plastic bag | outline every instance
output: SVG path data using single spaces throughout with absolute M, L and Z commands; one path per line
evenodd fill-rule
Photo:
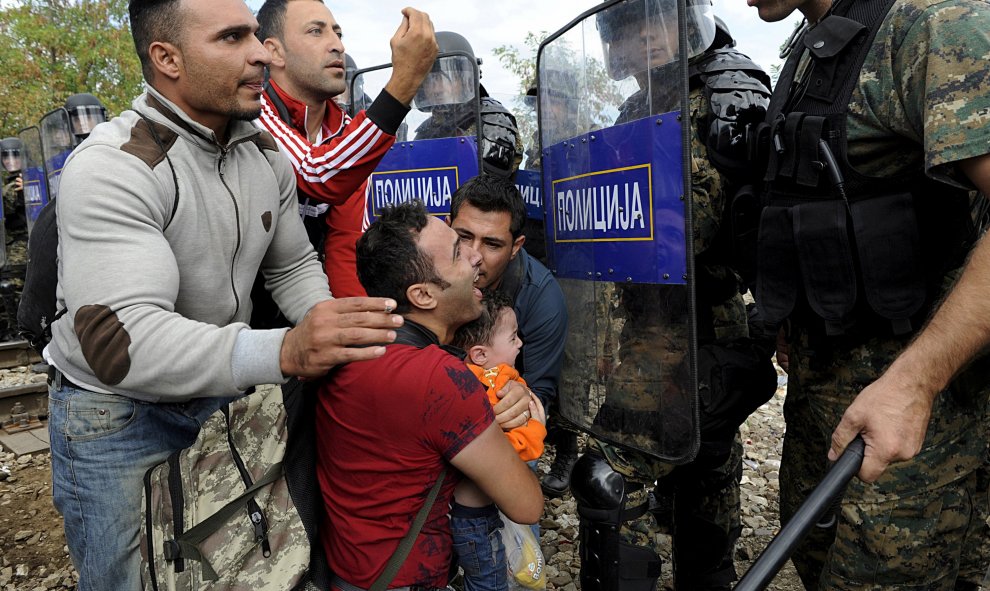
M 537 591 L 543 591 L 546 587 L 544 558 L 539 543 L 530 527 L 513 522 L 504 515 L 500 513 L 503 524 L 503 543 L 505 548 L 506 560 L 510 577 L 510 588 L 519 588 Z

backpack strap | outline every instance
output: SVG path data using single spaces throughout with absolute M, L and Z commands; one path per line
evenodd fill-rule
M 175 539 L 165 542 L 163 550 L 166 560 L 191 559 L 200 561 L 204 580 L 214 581 L 219 578 L 216 572 L 205 556 L 201 552 L 198 545 L 219 528 L 231 517 L 245 506 L 261 488 L 275 481 L 282 476 L 283 468 L 282 462 L 278 462 L 270 467 L 266 473 L 243 493 L 229 502 L 211 516 L 186 531 Z
M 497 290 L 498 291 L 508 296 L 515 307 L 515 301 L 521 290 L 522 284 L 525 275 L 524 256 L 521 252 L 509 263 L 503 275 L 502 280 Z
M 384 591 L 394 578 L 405 561 L 435 502 L 443 483 L 448 468 L 444 467 L 432 488 L 424 504 L 418 513 L 410 529 L 399 543 L 396 550 L 389 560 L 384 570 L 370 587 L 368 591 Z
M 179 199 L 179 188 L 176 171 L 173 163 L 160 137 L 154 127 L 153 123 L 149 118 L 139 111 L 134 110 L 148 126 L 152 137 L 164 156 L 169 165 L 173 180 L 174 188 L 174 198 L 172 211 L 168 219 L 163 227 L 163 230 L 169 226 L 177 210 Z

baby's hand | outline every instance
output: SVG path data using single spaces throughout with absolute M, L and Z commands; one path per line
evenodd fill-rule
M 531 418 L 536 420 L 545 426 L 547 422 L 546 412 L 543 405 L 538 397 L 530 391 L 529 397 L 530 395 L 529 407 Z

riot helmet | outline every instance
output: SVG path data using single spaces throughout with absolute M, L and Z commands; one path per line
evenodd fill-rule
M 568 70 L 550 67 L 540 71 L 538 81 L 538 90 L 541 102 L 540 125 L 544 143 L 548 145 L 578 135 L 581 97 L 579 93 L 579 84 L 576 72 Z
M 8 137 L 0 141 L 0 158 L 3 168 L 9 173 L 17 173 L 21 171 L 23 166 L 22 155 L 22 143 L 20 139 L 16 137 Z
M 482 165 L 484 172 L 502 177 L 510 177 L 514 172 L 517 153 L 517 143 L 518 131 L 516 119 L 500 102 L 489 97 L 483 97 L 480 106 L 482 125 L 482 130 L 479 149 L 481 153 Z
M 602 44 L 608 74 L 615 80 L 621 80 L 646 70 L 659 67 L 676 60 L 679 46 L 677 8 L 677 0 L 625 0 L 598 13 L 596 20 Z M 715 37 L 716 27 L 711 0 L 686 0 L 686 30 L 689 59 L 701 54 L 710 47 Z
M 354 108 L 353 113 L 369 106 L 363 102 L 365 95 L 363 88 L 363 78 L 358 78 L 353 90 L 354 94 L 352 99 L 352 83 L 355 79 L 355 75 L 358 69 L 354 60 L 349 53 L 344 53 L 345 69 L 345 88 L 344 92 L 334 97 L 334 101 L 345 111 L 349 112 L 353 104 Z
M 539 85 L 544 89 L 543 96 L 545 103 L 545 112 L 556 117 L 558 125 L 569 118 L 569 111 L 575 109 L 578 98 L 578 81 L 574 72 L 565 70 L 549 68 L 540 73 Z
M 74 137 L 72 127 L 71 118 L 65 108 L 58 108 L 43 117 L 40 122 L 42 141 L 42 151 L 46 159 L 50 159 L 61 153 L 71 151 L 82 139 Z
M 346 76 L 352 78 L 357 69 L 358 69 L 354 60 L 349 53 L 344 53 L 345 68 Z
M 88 93 L 80 93 L 72 95 L 66 99 L 64 106 L 69 115 L 73 135 L 79 140 L 85 139 L 92 131 L 95 126 L 106 121 L 106 110 L 98 98 Z
M 474 100 L 476 96 L 475 73 L 478 61 L 469 42 L 460 34 L 447 31 L 440 31 L 435 33 L 438 46 L 438 56 L 429 72 L 424 79 L 413 101 L 413 106 L 420 111 L 429 111 L 436 107 L 448 105 L 458 105 Z

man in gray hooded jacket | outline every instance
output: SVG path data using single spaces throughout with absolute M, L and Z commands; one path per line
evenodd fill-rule
M 96 129 L 65 164 L 57 209 L 59 233 L 58 309 L 65 312 L 52 324 L 53 340 L 47 348 L 54 502 L 65 519 L 66 538 L 82 590 L 140 589 L 139 525 L 142 476 L 147 469 L 194 441 L 202 422 L 215 410 L 254 385 L 283 382 L 290 376 L 317 377 L 337 363 L 379 357 L 385 348 L 367 344 L 391 342 L 401 318 L 390 313 L 396 302 L 383 298 L 331 299 L 326 278 L 299 219 L 294 174 L 269 134 L 248 123 L 260 113 L 263 72 L 270 55 L 254 35 L 258 23 L 242 0 L 131 0 L 130 23 L 148 87 L 128 111 Z M 252 331 L 250 290 L 259 270 L 276 301 L 295 328 Z M 433 33 L 410 29 L 409 35 Z

